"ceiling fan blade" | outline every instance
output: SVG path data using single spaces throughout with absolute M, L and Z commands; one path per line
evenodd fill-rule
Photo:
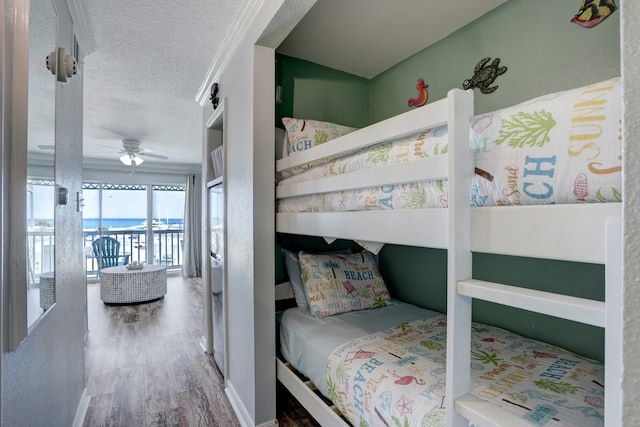
M 161 155 L 147 152 L 139 152 L 138 154 L 141 156 L 152 158 L 154 158 L 163 160 L 167 160 L 168 158 L 168 156 Z
M 49 145 L 41 144 L 43 145 L 38 145 L 38 148 L 42 150 L 53 150 L 55 149 L 55 145 L 51 144 Z
M 122 153 L 126 152 L 121 148 L 123 147 L 115 147 L 111 145 L 101 144 L 95 144 L 102 147 L 108 148 L 118 153 Z

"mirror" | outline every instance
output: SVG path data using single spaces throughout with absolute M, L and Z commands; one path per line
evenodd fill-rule
M 56 80 L 45 64 L 46 57 L 56 48 L 56 29 L 57 19 L 52 0 L 31 0 L 29 17 L 29 68 L 27 170 L 27 328 L 31 328 L 36 322 L 55 302 L 55 247 L 54 236 L 55 214 L 54 156 L 55 152 L 55 102 Z

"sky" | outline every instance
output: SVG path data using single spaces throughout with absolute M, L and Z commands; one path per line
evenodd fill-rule
M 103 190 L 103 218 L 147 218 L 146 207 L 147 196 L 145 190 Z M 154 203 L 153 218 L 183 218 L 185 192 L 172 191 L 154 191 Z M 33 186 L 34 218 L 43 219 L 54 218 L 54 186 Z M 83 193 L 84 201 L 83 218 L 99 218 L 99 191 L 85 189 Z M 75 197 L 69 196 L 70 203 L 75 203 Z

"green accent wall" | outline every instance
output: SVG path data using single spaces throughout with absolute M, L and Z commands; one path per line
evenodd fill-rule
M 282 86 L 282 103 L 276 106 L 276 126 L 283 127 L 281 117 L 290 117 L 326 121 L 354 127 L 363 127 L 369 125 L 369 80 L 303 60 L 283 55 L 276 54 L 276 84 Z
M 360 126 L 385 119 L 408 110 L 407 99 L 417 97 L 416 82 L 421 77 L 429 86 L 429 102 L 443 98 L 451 88 L 462 87 L 462 82 L 471 76 L 476 63 L 484 57 L 499 58 L 508 71 L 494 82 L 500 87 L 494 93 L 486 95 L 475 89 L 475 114 L 490 112 L 545 94 L 586 85 L 620 75 L 619 11 L 595 27 L 588 30 L 570 22 L 579 7 L 579 2 L 548 0 L 510 0 L 482 17 L 369 81 L 294 58 L 279 56 L 277 60 L 282 69 L 283 103 L 278 109 L 278 118 L 293 113 L 293 78 L 325 79 L 329 82 L 316 85 L 319 89 L 333 80 L 354 85 L 359 90 L 365 81 L 369 94 L 351 102 L 352 112 L 330 121 L 353 126 Z M 604 300 L 604 266 L 482 254 L 473 254 L 473 273 L 475 278 L 517 285 L 598 300 Z M 380 269 L 394 297 L 437 311 L 446 312 L 446 291 L 447 257 L 445 250 L 387 245 L 380 252 Z M 499 326 L 532 338 L 558 345 L 585 356 L 600 360 L 604 360 L 604 333 L 602 329 L 481 301 L 474 301 L 473 310 L 475 320 Z M 278 240 L 282 245 L 304 247 L 324 244 L 316 239 L 301 237 L 292 238 L 279 235 Z M 319 117 L 331 110 L 329 101 L 313 99 L 306 107 L 310 113 L 316 109 Z M 368 114 L 362 114 L 362 103 L 367 101 Z M 286 276 L 279 265 L 279 280 Z
M 417 97 L 416 82 L 420 77 L 428 84 L 429 102 L 444 98 L 451 88 L 461 88 L 464 80 L 472 76 L 475 65 L 484 57 L 500 58 L 500 65 L 508 67 L 507 72 L 496 79 L 495 84 L 500 87 L 492 94 L 483 94 L 475 88 L 475 113 L 480 114 L 507 107 L 540 95 L 582 86 L 620 75 L 620 11 L 616 12 L 596 27 L 586 29 L 570 22 L 580 6 L 580 1 L 537 0 L 510 0 L 502 5 L 445 38 L 377 76 L 371 80 L 370 117 L 373 123 L 409 110 L 407 99 Z
M 597 82 L 620 75 L 619 11 L 594 28 L 586 29 L 570 22 L 580 4 L 574 2 L 511 0 L 472 23 L 372 79 L 370 91 L 370 116 L 373 123 L 408 110 L 407 100 L 417 96 L 415 85 L 418 78 L 423 78 L 429 86 L 429 102 L 443 98 L 451 88 L 461 87 L 464 80 L 472 76 L 475 64 L 484 57 L 499 58 L 508 71 L 494 82 L 500 87 L 491 94 L 483 94 L 475 88 L 475 114 L 481 114 L 510 106 L 541 95 Z M 473 254 L 473 276 L 478 279 L 500 282 L 599 300 L 604 300 L 604 269 L 602 265 L 583 264 L 481 254 Z M 380 255 L 381 270 L 398 298 L 440 311 L 446 311 L 446 252 L 428 249 L 385 246 Z M 526 336 L 559 345 L 582 355 L 600 360 L 604 360 L 604 333 L 602 329 L 481 301 L 473 301 L 474 320 L 503 327 Z

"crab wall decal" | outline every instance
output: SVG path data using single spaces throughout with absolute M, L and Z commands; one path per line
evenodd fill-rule
M 473 76 L 469 79 L 466 79 L 463 83 L 463 87 L 465 90 L 477 87 L 484 94 L 488 94 L 494 92 L 499 86 L 495 86 L 489 87 L 495 80 L 498 76 L 503 74 L 507 71 L 507 67 L 499 66 L 500 60 L 499 58 L 495 58 L 488 66 L 487 64 L 491 58 L 487 57 L 479 61 L 475 67 Z

